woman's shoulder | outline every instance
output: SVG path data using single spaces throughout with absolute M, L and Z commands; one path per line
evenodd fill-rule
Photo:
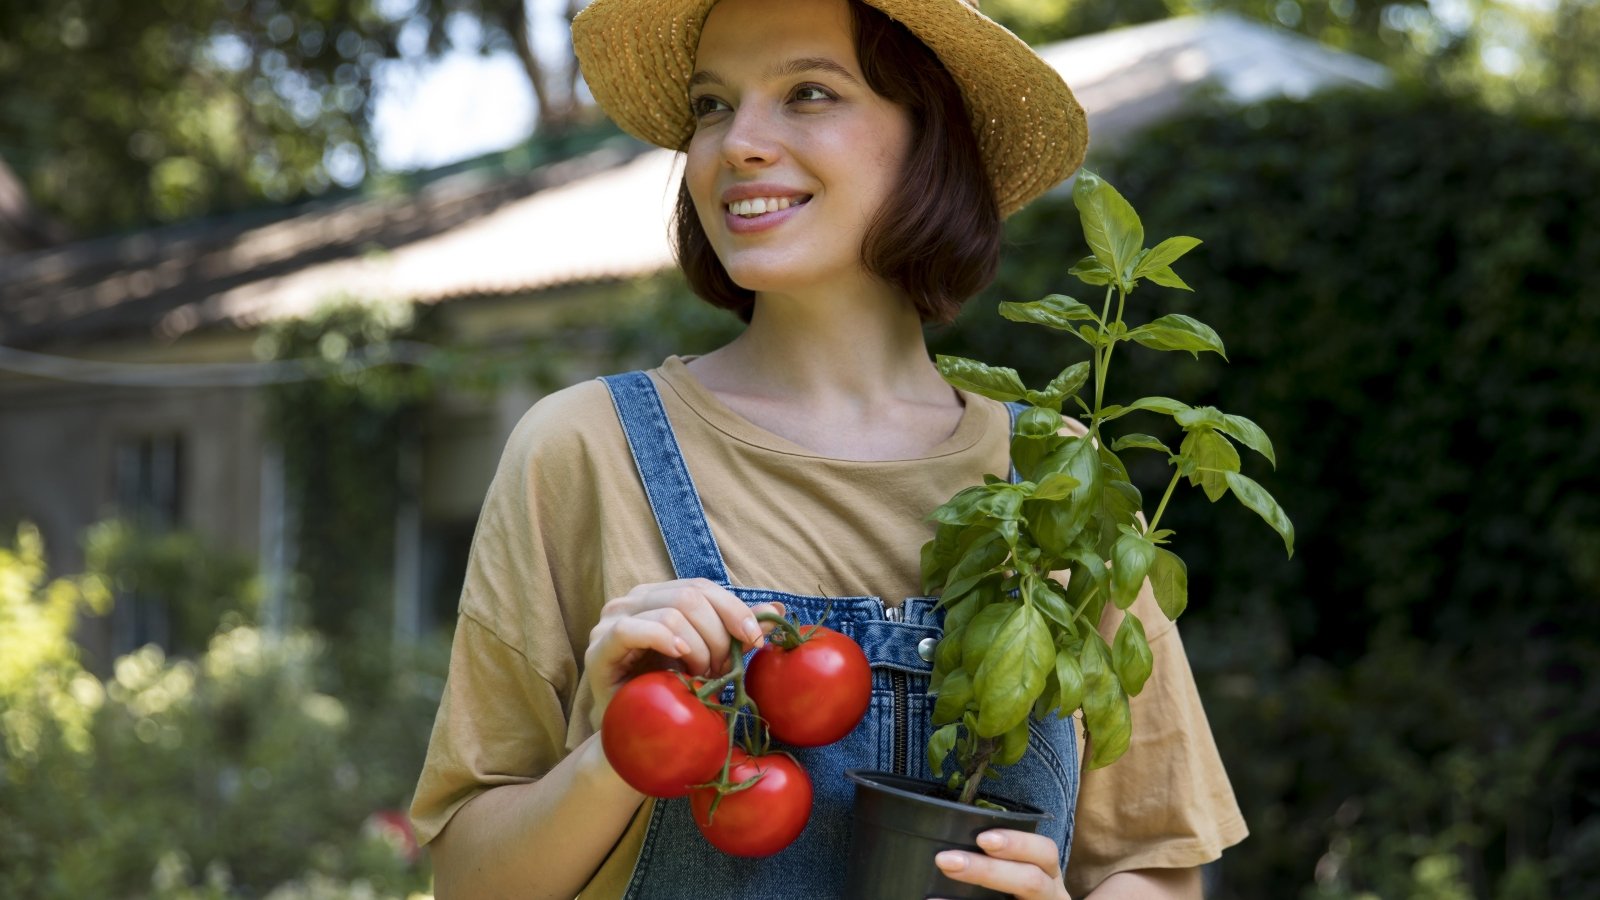
M 524 412 L 507 441 L 505 455 L 508 460 L 551 462 L 565 458 L 575 460 L 613 448 L 626 452 L 626 443 L 606 386 L 599 379 L 591 379 L 562 388 L 542 397 Z

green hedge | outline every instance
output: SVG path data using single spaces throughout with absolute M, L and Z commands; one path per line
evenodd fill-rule
M 1499 115 L 1450 99 L 1359 93 L 1238 110 L 1205 109 L 1152 133 L 1102 172 L 1140 209 L 1149 235 L 1193 234 L 1206 242 L 1178 265 L 1195 294 L 1143 291 L 1147 316 L 1184 311 L 1214 326 L 1227 343 L 1231 365 L 1209 358 L 1176 366 L 1134 347 L 1120 383 L 1251 416 L 1277 440 L 1280 469 L 1251 472 L 1283 503 L 1299 530 L 1293 562 L 1248 511 L 1190 496 L 1167 516 L 1192 578 L 1185 640 L 1253 836 L 1224 859 L 1218 897 L 1600 897 L 1600 681 L 1600 374 L 1600 124 Z M 1070 200 L 1046 199 L 1010 223 L 1011 248 L 995 290 L 934 341 L 937 349 L 989 360 L 1026 359 L 1025 374 L 1042 381 L 1059 369 L 1062 348 L 993 314 L 993 299 L 1027 299 L 1073 287 L 1063 270 L 1085 251 Z
M 0 896 L 22 900 L 131 897 L 183 900 L 232 897 L 403 898 L 430 889 L 426 861 L 414 859 L 396 832 L 379 827 L 372 814 L 404 809 L 409 800 L 443 683 L 444 645 L 393 652 L 383 635 L 347 652 L 382 658 L 393 675 L 355 701 L 331 692 L 339 682 L 320 638 L 304 632 L 274 638 L 250 626 L 223 626 L 195 658 L 170 658 L 152 646 L 120 658 L 105 682 L 83 669 L 69 637 L 77 610 L 105 609 L 109 594 L 99 574 L 47 582 L 38 533 L 25 525 L 13 547 L 0 544 L 0 816 Z

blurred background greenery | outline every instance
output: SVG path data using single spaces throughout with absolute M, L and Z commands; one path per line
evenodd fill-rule
M 1206 241 L 1179 266 L 1196 293 L 1141 291 L 1148 315 L 1184 311 L 1213 325 L 1228 344 L 1230 363 L 1124 356 L 1125 384 L 1253 417 L 1277 440 L 1280 469 L 1252 472 L 1296 520 L 1298 553 L 1291 562 L 1247 511 L 1187 496 L 1167 514 L 1192 578 L 1184 639 L 1252 835 L 1208 873 L 1210 897 L 1520 899 L 1600 897 L 1600 453 L 1600 41 L 1600 4 L 1593 1 L 988 0 L 983 7 L 1037 43 L 1195 12 L 1230 10 L 1383 62 L 1396 87 L 1238 106 L 1203 101 L 1095 164 L 1138 207 L 1152 240 L 1182 232 Z M 514 354 L 486 352 L 453 336 L 432 311 L 335 308 L 269 328 L 263 346 L 278 360 L 411 340 L 445 348 L 421 366 L 381 366 L 261 389 L 266 429 L 283 450 L 285 491 L 295 500 L 292 614 L 274 621 L 254 559 L 174 523 L 112 518 L 81 534 L 83 573 L 59 572 L 21 510 L 0 510 L 0 860 L 0 897 L 407 897 L 432 890 L 403 820 L 443 679 L 450 624 L 397 641 L 391 592 L 397 516 L 409 491 L 404 450 L 423 410 L 445 393 L 558 388 L 584 366 L 620 369 L 715 347 L 737 328 L 666 274 L 632 284 L 612 307 L 575 313 Z M 477 50 L 516 52 L 540 98 L 538 125 L 520 152 L 530 165 L 571 155 L 609 134 L 585 105 L 551 20 L 518 0 L 217 0 L 183 3 L 109 2 L 0 5 L 0 153 L 56 232 L 86 238 L 321 197 L 403 194 L 414 178 L 377 165 L 370 119 L 379 64 L 448 50 L 451 16 L 476 19 Z M 935 350 L 1010 363 L 1040 382 L 1075 357 L 1046 334 L 999 319 L 993 303 L 1069 289 L 1064 267 L 1085 253 L 1069 198 L 1051 195 L 1009 222 L 1002 275 L 955 324 L 929 334 Z M 73 643 L 81 621 L 139 597 L 163 610 L 161 641 L 96 660 Z M 600 362 L 582 340 L 601 329 Z M 1145 490 L 1165 482 L 1152 459 Z

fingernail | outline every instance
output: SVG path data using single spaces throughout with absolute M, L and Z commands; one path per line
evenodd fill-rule
M 680 655 L 687 655 L 691 649 L 689 644 L 683 638 L 676 638 L 674 644 L 675 648 Z
M 743 624 L 743 628 L 746 639 L 750 641 L 754 641 L 760 638 L 762 634 L 760 626 L 755 618 L 747 618 Z
M 936 864 L 945 871 L 956 872 L 963 871 L 967 866 L 967 859 L 965 854 L 953 851 L 945 851 L 936 855 Z
M 1005 846 L 1005 840 L 1004 836 L 993 832 L 986 832 L 979 835 L 977 839 L 978 844 L 986 850 L 997 850 Z

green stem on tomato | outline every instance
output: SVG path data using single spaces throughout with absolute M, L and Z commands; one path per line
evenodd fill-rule
M 760 621 L 776 625 L 775 633 L 768 636 L 768 640 L 785 649 L 793 649 L 810 639 L 809 635 L 802 632 L 797 624 L 786 617 L 770 612 L 760 612 L 755 617 Z

